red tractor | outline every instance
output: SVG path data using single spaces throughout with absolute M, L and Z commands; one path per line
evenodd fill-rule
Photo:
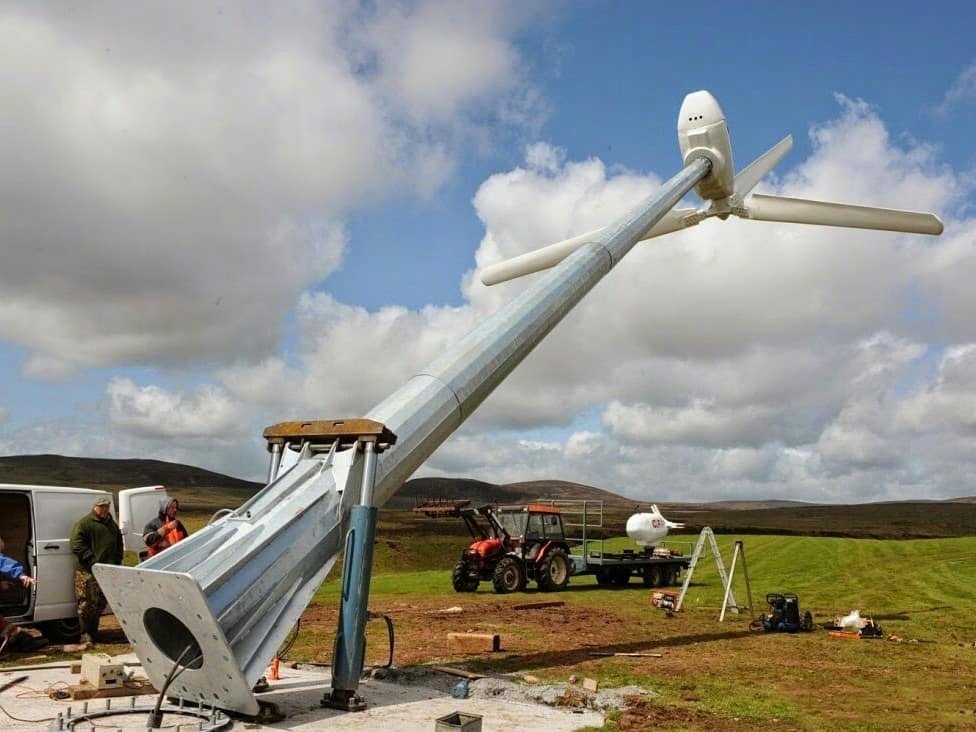
M 535 581 L 540 591 L 557 591 L 565 588 L 573 571 L 569 547 L 564 535 L 562 517 L 558 508 L 541 504 L 531 504 L 523 506 L 461 508 L 456 511 L 464 520 L 474 539 L 473 543 L 463 552 L 453 571 L 452 580 L 454 589 L 459 592 L 474 592 L 482 581 L 491 581 L 496 593 L 508 593 L 524 590 L 529 580 Z

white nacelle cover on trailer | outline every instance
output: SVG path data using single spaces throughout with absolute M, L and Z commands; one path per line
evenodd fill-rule
M 653 547 L 660 543 L 668 534 L 669 529 L 679 529 L 684 528 L 684 524 L 674 523 L 664 518 L 656 505 L 652 505 L 650 512 L 633 514 L 628 520 L 626 526 L 626 534 L 639 545 Z

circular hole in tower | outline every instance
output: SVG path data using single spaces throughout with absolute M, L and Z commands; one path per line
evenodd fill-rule
M 181 665 L 194 669 L 200 669 L 203 664 L 203 658 L 200 646 L 187 626 L 174 615 L 160 608 L 150 608 L 144 612 L 144 626 L 151 639 L 160 650 L 173 662 L 180 661 Z

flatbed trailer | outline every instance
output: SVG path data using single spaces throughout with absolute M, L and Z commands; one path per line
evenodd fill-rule
M 605 540 L 593 539 L 588 536 L 594 529 L 603 529 L 603 502 L 598 500 L 540 500 L 536 503 L 544 503 L 560 509 L 567 532 L 566 540 L 571 549 L 572 577 L 594 575 L 599 585 L 626 585 L 635 577 L 640 578 L 645 587 L 664 587 L 677 585 L 681 572 L 687 570 L 691 561 L 691 556 L 666 547 L 647 547 L 636 549 L 607 550 Z M 570 527 L 577 529 L 580 536 L 568 536 Z
M 601 541 L 587 540 L 584 553 L 570 555 L 573 565 L 573 576 L 594 575 L 600 585 L 627 585 L 633 577 L 639 577 L 645 587 L 675 586 L 681 573 L 689 568 L 691 558 L 679 553 L 656 553 L 650 547 L 643 550 L 623 550 L 619 552 L 608 552 L 603 550 Z

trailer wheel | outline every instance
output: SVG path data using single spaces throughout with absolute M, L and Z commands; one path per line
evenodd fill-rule
M 467 562 L 463 561 L 459 561 L 455 566 L 452 573 L 452 583 L 456 592 L 472 592 L 476 591 L 479 585 L 479 580 L 476 576 L 472 576 Z
M 656 587 L 662 585 L 662 572 L 660 567 L 656 565 L 649 565 L 644 567 L 642 580 L 645 587 Z
M 609 585 L 613 583 L 613 576 L 609 568 L 601 566 L 596 570 L 596 580 L 598 585 L 605 586 Z
M 664 586 L 673 586 L 678 584 L 679 569 L 672 567 L 665 572 L 665 577 Z
M 631 575 L 631 567 L 623 566 L 617 566 L 613 568 L 613 583 L 620 586 L 625 586 L 629 584 Z
M 523 590 L 526 582 L 525 575 L 522 565 L 519 560 L 511 556 L 505 556 L 498 563 L 493 574 L 493 585 L 495 593 L 505 594 Z
M 540 590 L 545 592 L 561 590 L 565 588 L 568 583 L 570 574 L 570 565 L 569 560 L 564 550 L 559 547 L 549 552 L 540 565 L 538 571 L 537 584 Z

